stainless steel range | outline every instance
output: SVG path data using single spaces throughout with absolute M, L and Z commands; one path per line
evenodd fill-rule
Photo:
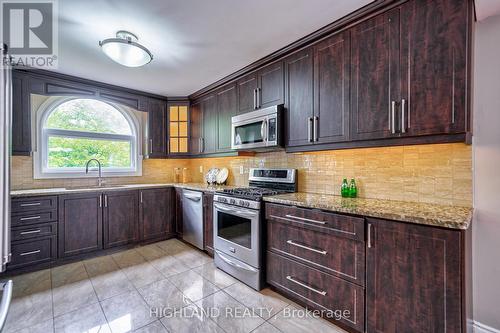
M 257 168 L 250 170 L 249 187 L 239 188 L 217 192 L 214 198 L 214 261 L 216 266 L 248 285 L 257 290 L 262 289 L 263 277 L 262 271 L 264 266 L 262 261 L 264 248 L 263 211 L 262 198 L 267 195 L 274 195 L 287 192 L 295 192 L 297 188 L 296 169 L 269 169 Z

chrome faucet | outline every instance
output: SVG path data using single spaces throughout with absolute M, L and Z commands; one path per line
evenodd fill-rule
M 102 170 L 100 161 L 94 158 L 89 160 L 88 160 L 86 164 L 86 174 L 88 174 L 89 170 L 89 164 L 93 161 L 97 162 L 98 166 L 98 173 L 99 171 L 98 178 L 98 187 L 100 187 L 103 185 L 102 174 Z

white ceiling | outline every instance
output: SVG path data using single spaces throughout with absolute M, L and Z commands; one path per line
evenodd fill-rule
M 162 95 L 175 96 L 188 95 L 208 85 L 369 3 L 373 0 L 141 0 L 65 0 L 59 2 L 59 72 Z M 113 62 L 102 53 L 98 44 L 99 40 L 114 37 L 117 30 L 128 30 L 138 35 L 139 41 L 153 53 L 154 61 L 141 68 L 127 68 Z
M 500 14 L 500 0 L 475 0 L 476 10 L 476 15 L 478 20 L 480 21 L 485 19 L 488 17 Z

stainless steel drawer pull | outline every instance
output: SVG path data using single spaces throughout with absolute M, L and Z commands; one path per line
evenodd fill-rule
M 36 250 L 34 251 L 26 252 L 19 254 L 22 256 L 30 255 L 39 253 L 42 251 L 40 250 Z
M 38 230 L 27 231 L 21 232 L 20 235 L 25 235 L 39 233 L 41 232 L 41 229 L 36 229 Z
M 306 218 L 299 217 L 288 214 L 286 215 L 284 215 L 288 218 L 296 219 L 302 221 L 310 222 L 325 225 L 326 223 L 326 222 L 314 220 Z
M 20 218 L 20 221 L 35 220 L 37 220 L 41 218 L 41 216 L 33 216 L 29 217 L 26 217 Z
M 401 133 L 406 133 L 406 127 L 405 116 L 406 100 L 404 99 L 402 99 L 401 104 Z
M 327 251 L 323 250 L 318 250 L 301 244 L 297 243 L 292 240 L 287 240 L 287 243 L 291 245 L 293 245 L 297 247 L 312 251 L 321 254 L 326 255 L 327 253 Z
M 323 296 L 324 296 L 328 293 L 325 291 L 319 290 L 309 286 L 299 281 L 295 280 L 295 279 L 288 275 L 287 277 L 286 275 L 286 279 L 307 289 L 319 294 Z
M 35 206 L 39 206 L 42 204 L 39 202 L 35 203 L 30 203 L 20 204 L 21 207 L 26 207 Z
M 396 103 L 397 102 L 393 101 L 391 103 L 391 133 L 394 134 L 396 133 L 395 124 L 395 111 Z

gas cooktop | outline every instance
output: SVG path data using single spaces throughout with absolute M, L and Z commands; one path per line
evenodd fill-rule
M 236 197 L 251 200 L 260 201 L 263 196 L 275 195 L 283 192 L 281 191 L 272 189 L 255 187 L 240 187 L 242 188 L 226 189 L 222 190 L 224 191 L 219 191 L 219 193 Z

